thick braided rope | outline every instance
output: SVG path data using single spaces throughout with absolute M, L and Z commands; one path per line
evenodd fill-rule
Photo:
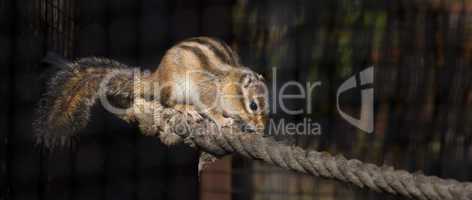
M 221 156 L 236 153 L 251 159 L 261 161 L 284 168 L 325 178 L 334 179 L 355 185 L 361 188 L 368 188 L 372 190 L 415 199 L 426 200 L 472 200 L 472 183 L 440 178 L 433 176 L 426 176 L 420 173 L 412 174 L 403 170 L 396 170 L 392 167 L 379 167 L 373 164 L 364 163 L 355 159 L 347 159 L 342 156 L 333 156 L 327 153 L 305 150 L 299 147 L 279 143 L 273 139 L 254 134 L 242 133 L 238 129 L 226 128 L 221 129 L 222 134 L 215 134 L 219 131 L 211 126 L 211 122 L 207 120 L 198 120 L 192 119 L 172 109 L 165 109 L 156 103 L 146 103 L 140 107 L 146 110 L 153 110 L 151 115 L 140 112 L 135 113 L 136 118 L 139 122 L 144 134 L 151 135 L 161 134 L 163 135 L 176 134 L 183 138 L 186 144 L 216 156 Z

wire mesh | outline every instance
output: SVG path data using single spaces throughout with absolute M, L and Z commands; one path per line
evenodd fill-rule
M 73 0 L 38 0 L 33 2 L 34 24 L 34 30 L 37 32 L 41 32 L 44 36 L 43 40 L 44 44 L 44 50 L 51 51 L 61 54 L 65 57 L 70 58 L 74 57 L 74 51 L 77 31 L 78 31 L 76 15 L 77 11 L 77 1 Z
M 337 183 L 290 172 L 235 156 L 204 172 L 200 183 L 196 173 L 197 153 L 182 146 L 167 149 L 154 138 L 140 136 L 137 129 L 130 128 L 105 114 L 97 114 L 77 148 L 45 156 L 35 148 L 30 125 L 40 88 L 35 69 L 46 52 L 53 51 L 69 58 L 88 56 L 110 57 L 131 65 L 139 65 L 146 69 L 154 69 L 167 49 L 181 39 L 199 35 L 215 36 L 228 41 L 241 55 L 243 63 L 269 78 L 273 76 L 272 66 L 277 68 L 279 86 L 286 81 L 323 81 L 323 86 L 316 90 L 312 102 L 314 113 L 293 116 L 282 113 L 273 113 L 271 118 L 297 122 L 308 116 L 321 124 L 323 134 L 314 136 L 294 136 L 281 134 L 275 137 L 302 147 L 339 153 L 368 162 L 392 165 L 398 168 L 462 180 L 471 180 L 472 154 L 472 109 L 472 1 L 437 1 L 423 2 L 354 0 L 322 1 L 176 1 L 130 0 L 110 1 L 46 0 L 25 1 L 3 0 L 0 5 L 1 15 L 0 55 L 2 82 L 2 110 L 8 111 L 0 115 L 2 135 L 1 169 L 2 199 L 64 199 L 304 199 L 378 199 L 393 198 Z M 351 126 L 338 116 L 335 104 L 336 89 L 345 79 L 371 65 L 375 65 L 375 134 L 368 135 Z M 357 90 L 348 95 L 345 109 L 355 116 L 360 102 Z M 307 102 L 292 101 L 286 104 L 295 108 L 304 107 Z

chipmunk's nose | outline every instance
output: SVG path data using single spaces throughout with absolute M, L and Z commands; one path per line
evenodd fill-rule
M 243 123 L 241 126 L 242 131 L 247 132 L 256 132 L 256 126 L 248 123 Z

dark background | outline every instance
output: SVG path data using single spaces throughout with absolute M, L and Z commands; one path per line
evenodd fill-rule
M 313 101 L 314 113 L 292 116 L 282 113 L 272 113 L 272 118 L 299 121 L 307 116 L 322 125 L 322 134 L 318 136 L 277 136 L 281 139 L 306 148 L 321 150 L 372 163 L 392 165 L 397 168 L 466 181 L 472 176 L 472 2 L 435 0 L 425 2 L 400 0 L 391 1 L 361 0 L 312 1 L 308 0 L 285 1 L 205 0 L 192 1 L 151 0 L 0 0 L 0 190 L 1 199 L 198 199 L 201 192 L 196 174 L 196 152 L 182 145 L 168 149 L 155 138 L 142 136 L 136 127 L 127 125 L 97 107 L 91 123 L 82 133 L 78 145 L 48 153 L 42 146 L 36 146 L 31 125 L 35 108 L 44 87 L 43 68 L 38 64 L 48 51 L 53 51 L 71 59 L 87 56 L 109 57 L 130 65 L 152 70 L 156 68 L 165 50 L 183 38 L 205 35 L 223 39 L 239 52 L 244 64 L 265 75 L 271 81 L 272 66 L 278 69 L 278 85 L 290 80 L 322 82 L 322 87 L 315 89 Z M 233 163 L 231 191 L 209 191 L 217 193 L 227 193 L 235 199 L 382 199 L 391 197 L 333 182 L 286 171 L 234 157 Z M 335 99 L 338 86 L 350 76 L 371 65 L 375 65 L 375 132 L 369 135 L 348 124 L 336 111 Z M 359 91 L 354 90 L 342 99 L 343 108 L 355 116 L 359 106 Z M 293 108 L 304 108 L 305 101 L 286 102 Z

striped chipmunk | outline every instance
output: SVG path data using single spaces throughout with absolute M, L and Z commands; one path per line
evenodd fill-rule
M 251 132 L 258 130 L 264 130 L 267 120 L 267 111 L 268 105 L 267 101 L 268 91 L 262 76 L 241 65 L 237 54 L 225 43 L 217 39 L 206 37 L 196 37 L 182 41 L 175 45 L 166 52 L 158 68 L 149 78 L 159 81 L 158 98 L 162 105 L 175 108 L 195 117 L 195 112 L 191 108 L 213 120 L 219 127 L 229 126 L 236 122 L 240 123 L 243 130 Z M 168 141 L 164 143 L 172 143 L 175 141 Z
M 135 86 L 133 82 L 134 69 L 111 59 L 91 57 L 83 58 L 73 61 L 69 61 L 50 53 L 43 61 L 54 74 L 47 83 L 46 92 L 40 102 L 37 111 L 37 119 L 34 124 L 38 141 L 52 147 L 60 143 L 70 143 L 80 130 L 87 126 L 94 106 L 99 101 L 101 84 L 111 75 L 116 74 L 108 83 L 105 92 L 107 98 L 111 98 L 112 102 L 122 108 L 128 108 L 133 105 L 135 92 L 152 100 L 157 100 L 164 106 L 174 108 L 193 117 L 206 116 L 217 124 L 217 127 L 222 127 L 241 124 L 241 128 L 250 132 L 264 129 L 266 125 L 267 106 L 267 89 L 261 76 L 240 64 L 238 56 L 223 42 L 207 37 L 198 37 L 185 40 L 175 45 L 166 52 L 158 68 L 154 73 L 146 74 L 141 78 L 143 87 L 138 91 L 134 91 Z M 176 144 L 181 141 L 177 135 L 173 134 L 160 133 L 161 141 L 168 145 Z M 158 85 L 155 89 L 143 85 Z

